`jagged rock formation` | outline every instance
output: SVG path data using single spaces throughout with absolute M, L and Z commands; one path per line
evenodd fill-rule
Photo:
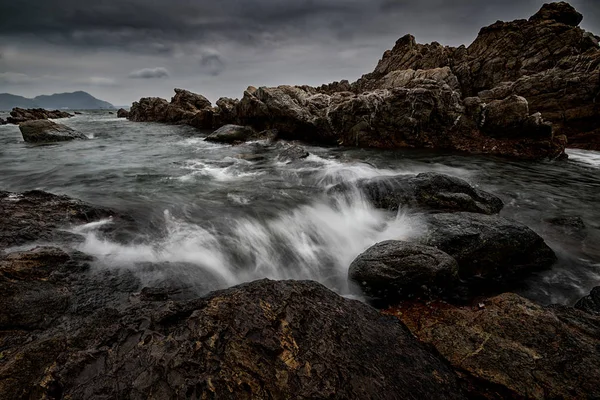
M 155 98 L 143 99 L 132 107 L 131 120 L 186 123 L 201 129 L 214 129 L 226 124 L 250 125 L 257 130 L 277 129 L 281 137 L 319 143 L 349 146 L 388 148 L 411 147 L 451 149 L 475 153 L 496 154 L 525 159 L 557 158 L 563 156 L 568 137 L 572 146 L 593 149 L 600 149 L 600 109 L 596 102 L 600 87 L 600 50 L 597 37 L 577 27 L 583 16 L 566 3 L 545 4 L 540 11 L 528 20 L 496 23 L 481 30 L 476 40 L 468 47 L 453 48 L 434 43 L 426 45 L 417 44 L 411 34 L 399 39 L 393 49 L 386 52 L 373 72 L 365 75 L 355 83 L 341 81 L 315 88 L 306 86 L 266 88 L 248 87 L 241 100 L 220 99 L 214 109 L 204 97 L 179 90 L 171 103 Z
M 128 118 L 129 116 L 129 111 L 126 110 L 122 108 L 117 111 L 117 117 L 120 118 Z
M 74 116 L 69 113 L 57 110 L 51 111 L 39 108 L 37 109 L 25 109 L 16 107 L 12 110 L 9 117 L 6 119 L 7 123 L 15 124 L 19 124 L 23 122 L 37 120 L 57 119 L 62 118 L 69 118 Z
M 467 385 L 471 399 L 594 399 L 600 397 L 600 371 L 597 367 L 600 362 L 600 318 L 572 308 L 555 306 L 543 307 L 512 293 L 508 293 L 481 302 L 474 307 L 457 307 L 441 302 L 424 303 L 416 302 L 407 302 L 388 311 L 404 322 L 418 339 L 432 345 L 450 362 Z

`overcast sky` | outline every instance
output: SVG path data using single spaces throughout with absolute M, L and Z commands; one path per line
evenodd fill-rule
M 500 20 L 527 18 L 535 13 L 545 1 L 533 0 L 186 0 L 0 0 L 0 91 L 32 97 L 42 94 L 83 90 L 116 105 L 126 105 L 144 96 L 172 97 L 174 87 L 181 87 L 203 94 L 213 101 L 222 96 L 239 97 L 247 86 L 272 86 L 282 84 L 305 84 L 316 85 L 342 79 L 354 80 L 372 70 L 385 50 L 391 48 L 399 37 L 411 32 L 422 43 L 434 41 L 450 45 L 470 44 L 481 27 Z M 582 28 L 600 34 L 600 0 L 574 0 L 570 3 L 585 15 Z

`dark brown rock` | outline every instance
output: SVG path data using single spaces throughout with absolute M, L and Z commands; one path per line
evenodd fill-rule
M 55 123 L 48 120 L 30 120 L 19 124 L 19 128 L 25 142 L 34 143 L 47 143 L 77 140 L 88 140 L 87 136 L 64 125 Z
M 120 118 L 129 118 L 129 111 L 126 110 L 122 108 L 117 111 L 117 117 Z
M 278 282 L 263 280 L 212 294 L 205 298 L 187 302 L 146 302 L 119 313 L 104 313 L 94 318 L 96 325 L 59 333 L 51 339 L 62 344 L 69 338 L 70 347 L 55 345 L 52 358 L 40 358 L 25 376 L 13 375 L 12 381 L 2 378 L 19 371 L 24 362 L 43 349 L 44 340 L 37 340 L 14 353 L 8 354 L 6 362 L 0 365 L 0 394 L 5 400 L 35 394 L 42 398 L 54 389 L 64 398 L 200 398 L 239 399 L 269 398 L 344 399 L 353 398 L 370 399 L 421 398 L 460 399 L 464 398 L 453 371 L 413 338 L 406 328 L 395 318 L 383 315 L 361 303 L 343 298 L 314 282 Z
M 530 21 L 555 21 L 566 25 L 577 26 L 583 21 L 583 15 L 575 10 L 571 5 L 566 2 L 553 2 L 555 3 L 544 4 L 540 11 L 530 18 Z
M 248 140 L 253 137 L 256 133 L 252 128 L 247 126 L 231 125 L 225 125 L 214 132 L 205 139 L 206 141 L 231 144 L 237 143 L 244 142 Z
M 134 102 L 130 108 L 129 119 L 136 122 L 166 122 L 166 114 L 169 103 L 165 99 L 153 97 L 148 98 L 143 98 L 138 101 L 140 102 Z
M 458 280 L 458 265 L 455 259 L 443 252 L 435 248 L 401 241 L 385 241 L 371 247 L 356 258 L 350 266 L 348 275 L 350 280 L 360 287 L 365 294 L 372 298 L 391 300 L 404 299 L 414 296 L 431 296 L 453 289 Z
M 491 399 L 594 399 L 600 397 L 600 370 L 596 367 L 600 362 L 600 318 L 591 316 L 581 311 L 564 307 L 543 307 L 511 293 L 483 301 L 475 307 L 456 307 L 440 302 L 425 304 L 414 302 L 405 302 L 399 307 L 388 311 L 404 322 L 419 340 L 432 345 L 450 362 L 468 387 L 470 398 Z

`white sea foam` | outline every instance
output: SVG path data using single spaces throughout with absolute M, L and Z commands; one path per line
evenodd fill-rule
M 567 153 L 569 157 L 569 160 L 593 166 L 600 169 L 600 152 L 596 151 L 583 150 L 575 149 L 568 149 Z

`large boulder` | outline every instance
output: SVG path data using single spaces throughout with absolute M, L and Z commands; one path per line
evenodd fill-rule
M 169 104 L 165 99 L 154 97 L 150 97 L 146 98 L 143 98 L 138 101 L 133 103 L 130 109 L 129 116 L 128 118 L 132 121 L 139 122 L 166 122 L 166 115 Z
M 46 143 L 68 141 L 79 139 L 80 140 L 88 140 L 87 136 L 64 125 L 55 123 L 48 120 L 31 120 L 19 124 L 19 128 L 25 142 L 34 143 Z
M 433 345 L 454 367 L 470 392 L 470 398 L 488 399 L 600 399 L 600 368 L 600 319 L 575 309 L 563 307 L 544 307 L 513 294 L 508 293 L 481 302 L 478 307 L 457 307 L 440 302 L 425 304 L 414 302 L 407 302 L 389 312 L 403 321 L 420 341 Z
M 543 137 L 552 138 L 552 125 L 544 122 L 540 114 L 530 116 L 528 103 L 526 99 L 519 96 L 513 95 L 501 100 L 496 100 L 491 102 L 485 106 L 481 120 L 483 121 L 482 131 L 487 135 L 494 137 L 517 137 L 521 136 L 536 137 Z
M 142 122 L 157 122 L 177 124 L 190 124 L 196 115 L 200 112 L 212 111 L 211 103 L 204 96 L 181 89 L 175 89 L 175 95 L 170 102 L 161 98 L 143 98 L 138 102 L 134 102 L 129 113 L 129 119 L 133 121 Z
M 66 112 L 58 110 L 51 111 L 39 108 L 37 109 L 23 109 L 18 107 L 11 110 L 10 117 L 6 118 L 8 123 L 17 124 L 28 121 L 54 119 L 69 118 L 74 116 Z
M 117 111 L 117 117 L 120 118 L 129 118 L 129 111 L 126 110 L 122 108 Z
M 206 141 L 230 144 L 247 141 L 256 133 L 252 128 L 247 126 L 231 125 L 225 125 L 214 132 L 206 138 Z
M 0 397 L 7 400 L 19 398 L 135 398 L 166 399 L 170 398 L 269 399 L 303 398 L 320 399 L 376 399 L 415 398 L 463 399 L 464 395 L 454 372 L 440 358 L 418 342 L 400 321 L 393 317 L 383 315 L 367 305 L 341 297 L 317 283 L 296 281 L 278 282 L 262 280 L 214 293 L 204 298 L 185 302 L 141 301 L 124 310 L 109 309 L 93 314 L 75 329 L 55 329 L 40 333 L 20 346 L 5 348 L 0 366 Z
M 458 265 L 455 259 L 443 252 L 435 248 L 401 241 L 386 241 L 374 245 L 356 258 L 350 266 L 349 271 L 349 279 L 360 287 L 363 292 L 370 297 L 391 300 L 407 298 L 413 295 L 431 295 L 451 290 L 458 280 Z
M 600 286 L 594 288 L 589 295 L 581 299 L 575 304 L 575 308 L 596 316 L 600 316 Z
M 540 236 L 525 225 L 494 215 L 487 215 L 472 213 L 461 212 L 453 213 L 430 214 L 424 218 L 429 230 L 419 239 L 420 243 L 438 248 L 456 259 L 459 265 L 459 275 L 464 279 L 490 282 L 495 285 L 530 273 L 550 267 L 556 260 L 556 256 Z
M 553 21 L 572 26 L 577 26 L 583 21 L 583 15 L 575 10 L 571 5 L 565 2 L 557 2 L 549 4 L 544 4 L 540 10 L 535 15 L 530 18 L 530 21 Z
M 310 154 L 304 147 L 297 145 L 292 145 L 284 148 L 284 150 L 279 153 L 278 158 L 280 161 L 287 162 L 291 162 L 306 159 Z
M 464 211 L 488 214 L 498 214 L 503 207 L 503 201 L 494 195 L 471 186 L 469 183 L 459 178 L 437 173 L 423 173 L 415 176 L 409 175 L 403 175 L 391 177 L 379 177 L 361 180 L 355 183 L 343 183 L 332 188 L 330 192 L 340 192 L 347 193 L 357 189 L 372 204 L 377 208 L 395 211 L 402 207 L 409 207 L 427 210 L 448 211 Z

